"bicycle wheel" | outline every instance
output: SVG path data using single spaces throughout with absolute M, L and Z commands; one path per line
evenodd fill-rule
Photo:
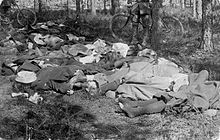
M 33 10 L 29 9 L 21 9 L 17 14 L 17 22 L 22 26 L 26 26 L 27 24 L 34 25 L 36 23 L 37 19 L 36 14 Z
M 182 38 L 184 33 L 184 29 L 182 24 L 179 20 L 178 18 L 170 16 L 164 16 L 166 17 L 162 17 L 161 22 L 162 20 L 162 26 L 161 31 L 165 42 L 167 42 L 173 40 L 177 40 Z
M 110 30 L 112 35 L 116 40 L 124 42 L 130 42 L 132 40 L 133 32 L 132 25 L 132 21 L 131 17 L 127 14 L 117 14 L 113 16 L 110 23 Z

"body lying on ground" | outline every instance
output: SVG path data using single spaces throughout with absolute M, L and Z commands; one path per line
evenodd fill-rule
M 131 59 L 123 59 L 121 67 L 117 70 L 113 71 L 106 71 L 94 66 L 83 65 L 74 61 L 68 65 L 62 66 L 39 68 L 36 63 L 25 61 L 18 69 L 19 71 L 26 70 L 35 72 L 37 76 L 36 81 L 32 82 L 31 85 L 32 89 L 36 91 L 41 90 L 53 90 L 62 94 L 73 93 L 74 90 L 78 88 L 86 88 L 91 94 L 104 95 L 109 92 L 113 92 L 118 96 L 120 96 L 119 101 L 121 108 L 127 113 L 129 117 L 133 117 L 145 114 L 157 113 L 162 111 L 168 107 L 172 107 L 181 105 L 187 101 L 189 103 L 194 107 L 202 111 L 209 109 L 219 109 L 219 83 L 216 81 L 208 81 L 208 72 L 204 70 L 199 73 L 183 73 L 183 70 L 174 63 L 160 57 L 157 62 L 147 57 L 134 57 Z M 119 67 L 120 62 L 115 62 Z

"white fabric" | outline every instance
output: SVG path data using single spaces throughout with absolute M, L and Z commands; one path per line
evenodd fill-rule
M 112 48 L 117 52 L 118 52 L 124 57 L 126 57 L 129 49 L 129 46 L 127 44 L 121 43 L 114 43 Z
M 22 83 L 30 83 L 34 82 L 37 78 L 35 73 L 34 72 L 26 71 L 21 71 L 17 73 L 17 77 L 16 77 L 15 81 Z

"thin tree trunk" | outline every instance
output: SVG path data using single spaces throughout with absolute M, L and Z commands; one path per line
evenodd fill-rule
M 115 0 L 111 0 L 111 14 L 114 15 L 115 13 L 116 5 Z
M 201 20 L 202 20 L 202 1 L 204 0 L 197 0 L 198 4 L 197 2 L 197 9 L 198 19 Z
M 76 13 L 79 14 L 81 10 L 80 7 L 81 7 L 80 2 L 82 0 L 76 0 Z
M 184 9 L 185 9 L 185 0 L 181 0 L 181 8 Z
M 88 9 L 90 9 L 90 5 L 91 1 L 90 0 L 86 0 L 87 8 Z
M 193 0 L 193 17 L 196 18 L 197 18 L 197 12 L 196 11 L 197 7 L 195 6 L 197 6 L 196 2 L 197 3 L 196 1 L 198 0 Z
M 160 45 L 160 40 L 159 42 L 160 38 L 159 29 L 160 22 L 159 24 L 160 20 L 160 9 L 162 6 L 162 4 L 163 0 L 153 0 L 153 8 L 152 15 L 153 19 L 152 28 L 150 35 L 151 42 L 152 48 L 153 50 L 157 50 L 158 49 Z
M 85 1 L 83 0 L 81 2 L 81 12 L 84 13 L 86 5 Z
M 96 0 L 92 0 L 91 2 L 92 12 L 91 10 L 92 14 L 92 15 L 96 15 Z
M 116 7 L 120 7 L 121 5 L 120 0 L 116 0 Z
M 38 13 L 41 14 L 42 12 L 42 0 L 38 0 Z
M 67 0 L 67 2 L 66 7 L 67 5 L 66 9 L 67 15 L 67 19 L 69 19 L 69 0 Z
M 106 1 L 108 0 L 103 0 L 104 7 L 103 11 L 104 9 L 104 14 L 107 14 Z
M 213 36 L 211 28 L 212 24 L 212 0 L 203 0 L 202 7 L 202 21 L 203 25 L 202 30 L 202 48 L 207 51 L 213 51 L 214 47 L 213 49 L 213 45 L 212 38 Z
M 36 10 L 36 0 L 34 0 L 34 10 Z

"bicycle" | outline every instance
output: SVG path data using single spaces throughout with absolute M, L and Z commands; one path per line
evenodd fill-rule
M 138 33 L 136 33 L 138 36 L 138 41 L 142 40 L 142 42 L 145 35 L 146 28 L 149 28 L 146 30 L 151 31 L 152 27 L 152 14 L 151 15 L 144 17 L 146 21 L 141 20 L 143 19 L 142 15 L 140 13 L 138 14 L 135 13 L 134 10 L 138 6 L 138 2 L 130 6 L 127 6 L 127 11 L 120 13 L 117 14 L 113 16 L 110 22 L 110 30 L 113 37 L 119 41 L 126 42 L 131 42 L 134 33 L 133 24 L 138 24 Z M 160 16 L 160 27 L 159 31 L 160 31 L 164 38 L 163 41 L 167 42 L 174 37 L 176 38 L 177 37 L 181 38 L 183 36 L 184 30 L 183 26 L 179 19 L 173 16 L 165 15 L 165 13 L 164 12 L 161 18 Z M 151 12 L 152 13 L 152 7 L 151 9 L 150 8 Z M 149 23 L 144 23 L 147 21 Z
M 19 25 L 23 27 L 27 25 L 34 25 L 36 23 L 37 19 L 36 13 L 33 10 L 29 9 L 20 9 L 20 8 L 16 2 L 13 7 L 13 8 L 10 12 L 10 14 L 4 14 L 0 13 L 0 25 L 4 24 L 5 25 L 9 25 L 13 23 L 13 19 L 12 21 L 9 16 L 10 16 L 14 13 L 17 12 L 16 16 L 16 20 Z M 12 11 L 14 12 L 12 13 L 11 12 L 11 11 Z M 16 10 L 14 11 L 13 10 Z

